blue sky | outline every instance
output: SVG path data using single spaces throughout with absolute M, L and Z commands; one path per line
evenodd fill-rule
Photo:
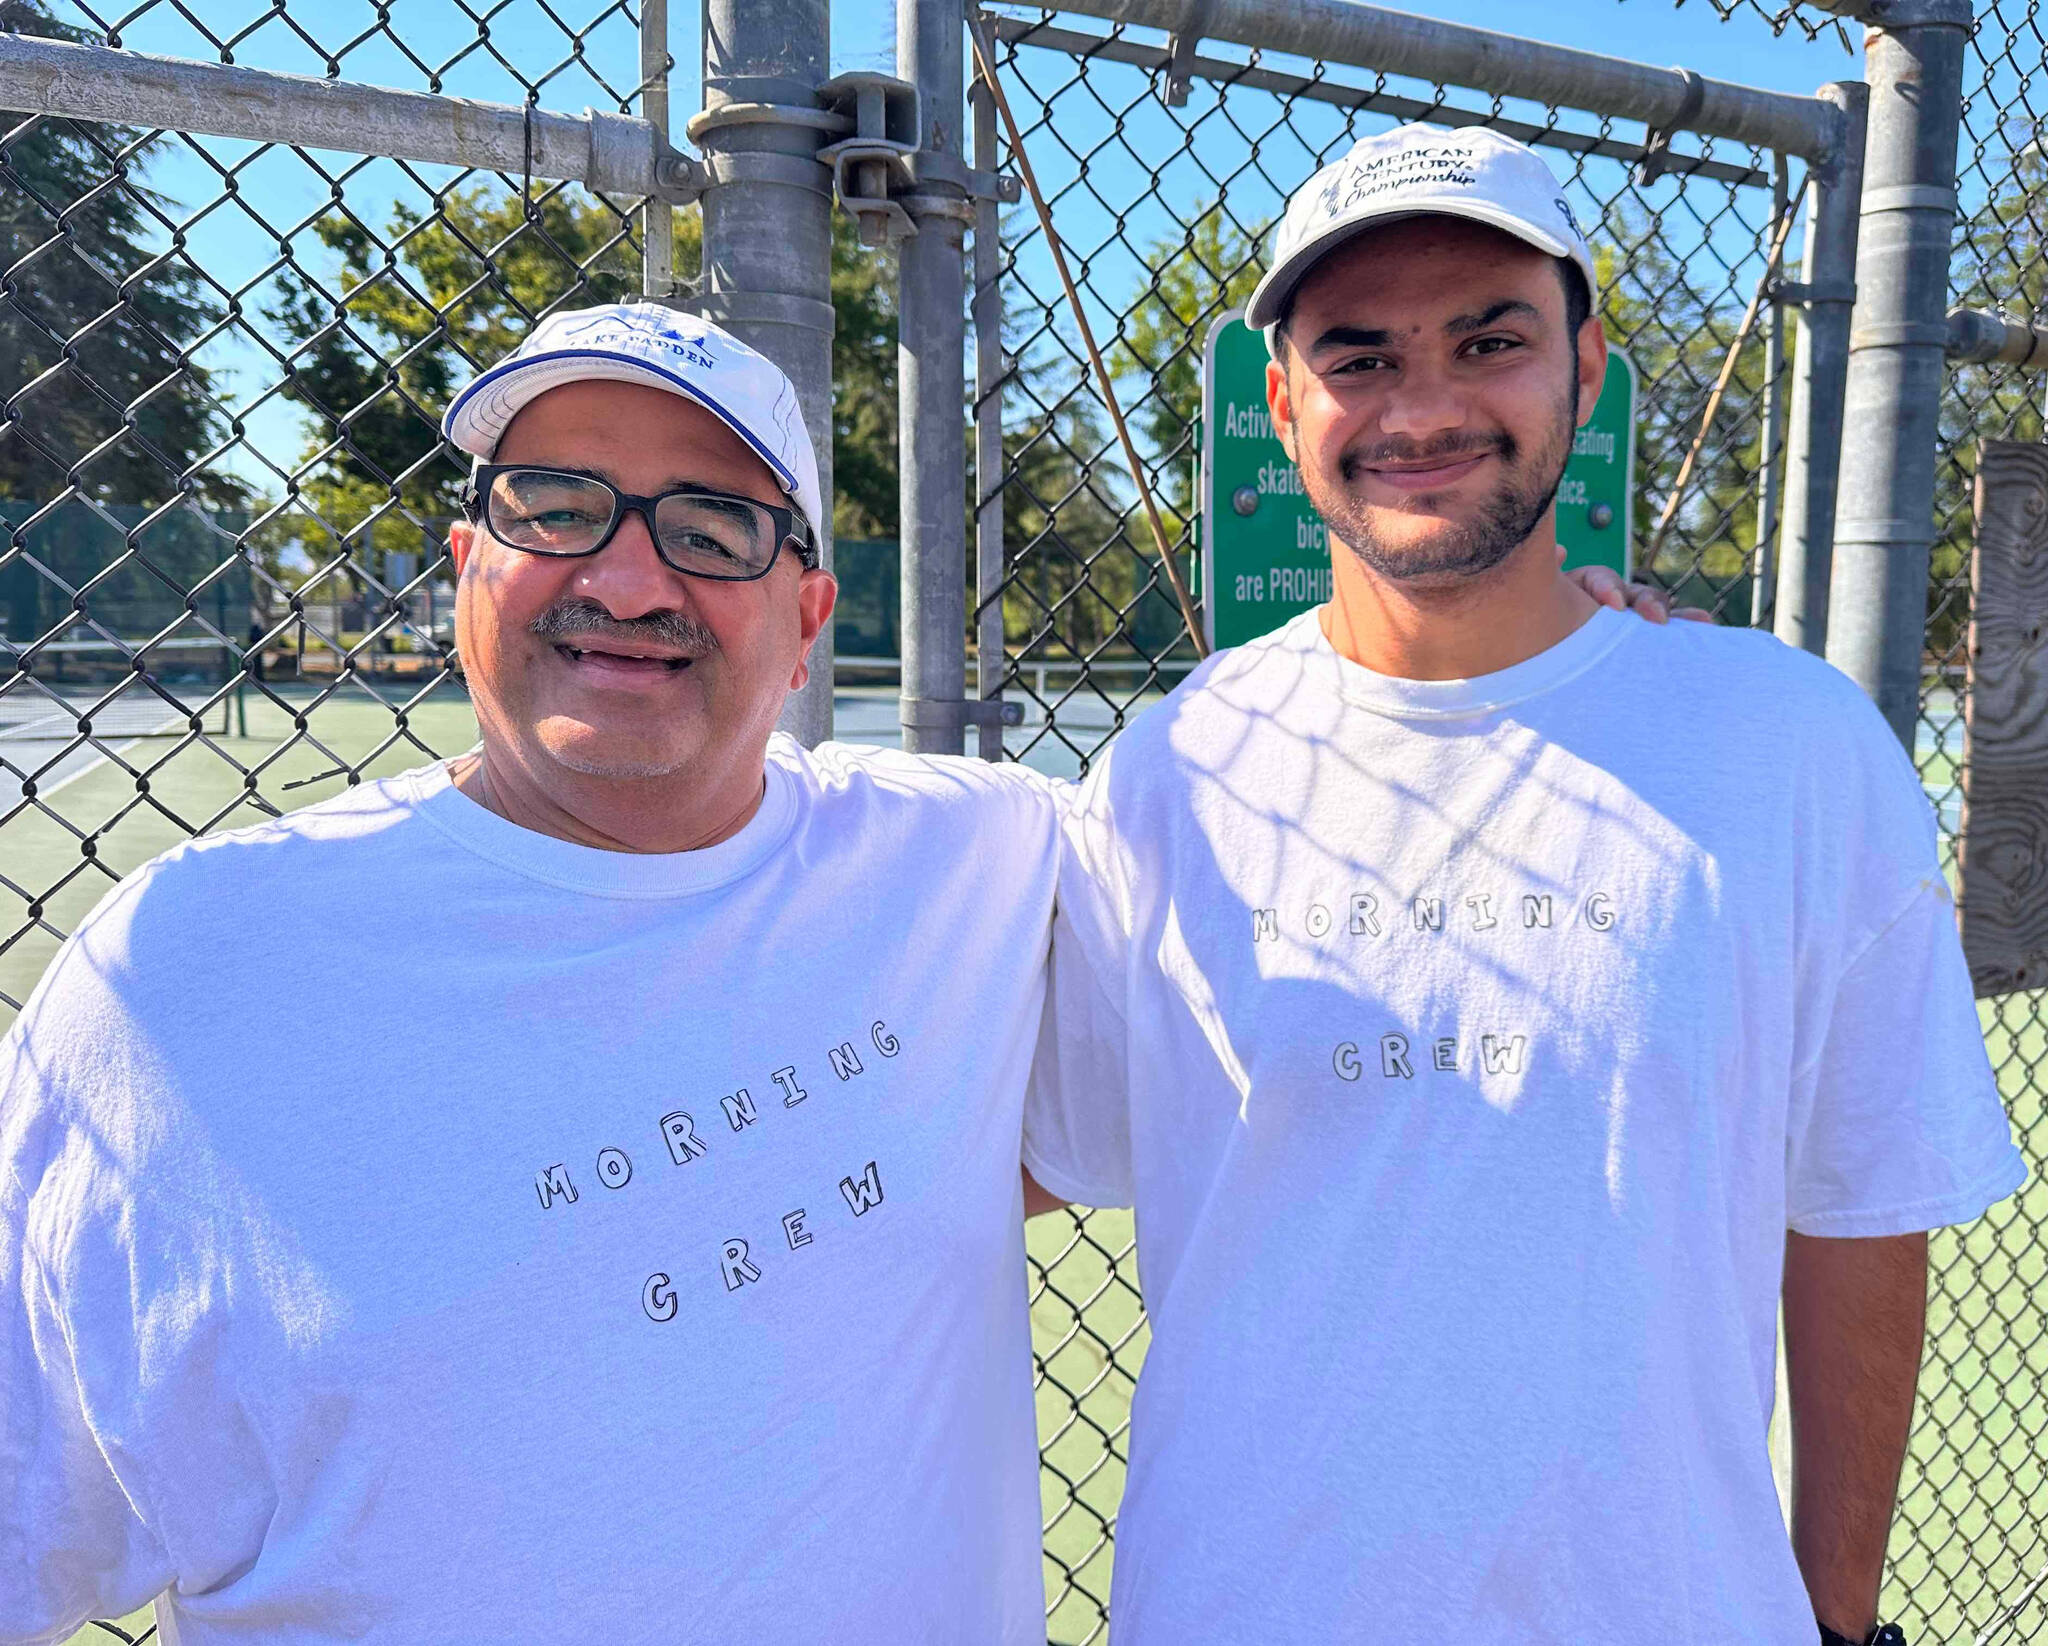
M 260 305 L 283 237 L 314 270 L 325 272 L 321 248 L 301 227 L 327 209 L 336 186 L 364 218 L 381 225 L 397 200 L 419 204 L 449 173 L 321 154 L 308 161 L 284 150 L 252 158 L 251 145 L 210 139 L 170 147 L 148 180 L 181 206 L 194 256 L 230 291 L 246 290 L 249 309 Z M 1775 39 L 1761 19 L 1745 11 L 1724 25 L 1703 0 L 1554 0 L 1541 6 L 1497 0 L 1433 0 L 1423 9 L 1435 16 L 1798 93 L 1862 71 L 1832 31 L 1814 42 L 1793 31 Z M 615 107 L 637 78 L 635 25 L 621 10 L 608 13 L 583 42 L 583 60 L 538 0 L 514 0 L 491 12 L 489 49 L 470 49 L 445 72 L 443 90 L 512 103 L 524 92 L 497 57 L 546 82 L 541 101 L 550 108 Z M 1210 179 L 1239 167 L 1231 127 L 1213 120 L 1154 184 L 1142 163 L 1113 148 L 1098 153 L 1089 191 L 1075 190 L 1060 204 L 1060 224 L 1079 248 L 1111 240 L 1097 266 L 1097 289 L 1114 295 L 1136 278 L 1137 256 L 1114 241 L 1121 217 L 1126 239 L 1140 245 L 1215 196 Z M 372 0 L 294 0 L 290 10 L 328 51 L 367 35 L 341 56 L 346 77 L 416 90 L 477 40 L 477 26 L 456 0 L 408 0 L 391 7 L 412 57 L 378 32 Z M 324 58 L 273 14 L 267 0 L 188 0 L 191 14 L 221 39 L 250 30 L 232 49 L 237 62 L 300 73 L 324 74 Z M 1229 207 L 1247 224 L 1260 220 L 1344 131 L 1337 114 L 1310 109 L 1299 145 L 1277 149 L 1230 184 Z M 850 0 L 834 10 L 834 67 L 889 70 L 894 60 L 893 7 L 884 0 Z M 121 43 L 136 50 L 214 57 L 220 49 L 166 3 L 127 28 Z M 1124 125 L 1139 153 L 1171 151 L 1179 135 L 1135 71 L 1125 70 L 1116 97 L 1133 100 Z M 672 51 L 678 62 L 672 94 L 676 127 L 698 103 L 700 50 L 693 4 L 674 0 Z M 223 340 L 206 354 L 232 397 L 244 402 L 276 373 L 266 356 L 247 340 Z M 305 437 L 295 412 L 275 400 L 250 417 L 250 441 L 276 461 L 296 459 Z M 1070 95 L 1057 104 L 1057 136 L 1085 154 L 1111 136 L 1111 121 L 1090 99 Z M 1085 168 L 1041 138 L 1032 153 L 1050 189 L 1074 182 Z M 1730 258 L 1739 258 L 1754 238 L 1755 223 L 1730 219 L 1715 228 Z M 606 0 L 556 0 L 555 11 L 572 18 L 599 12 Z M 233 466 L 263 484 L 263 466 L 244 457 Z M 1048 84 L 1062 65 L 1038 53 Z M 222 173 L 241 164 L 231 188 Z M 1751 201 L 1751 219 L 1768 203 Z

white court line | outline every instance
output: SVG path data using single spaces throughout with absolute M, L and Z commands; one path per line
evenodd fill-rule
M 74 740 L 74 736 L 40 737 L 21 735 L 23 728 L 68 724 L 66 714 L 54 711 L 25 721 L 0 724 L 0 759 L 17 787 L 16 801 L 22 799 L 21 785 L 32 780 L 37 786 L 36 800 L 45 800 L 156 734 L 169 730 L 186 717 L 168 712 L 151 734 L 128 735 L 121 741 L 98 745 L 89 742 L 70 752 L 57 766 L 54 774 L 32 779 L 20 769 L 24 765 L 34 769 L 51 753 L 65 750 Z M 43 745 L 32 749 L 25 760 L 17 761 L 13 753 L 19 745 Z M 75 733 L 76 711 L 67 718 Z M 64 770 L 69 761 L 77 761 L 75 769 Z
M 123 755 L 144 739 L 133 738 L 110 746 L 110 752 L 95 748 L 74 751 L 68 758 L 81 761 L 74 769 L 65 771 L 62 763 L 55 769 L 60 775 L 30 778 L 20 773 L 11 755 L 12 739 L 0 740 L 0 762 L 4 762 L 17 789 L 17 800 L 22 798 L 21 785 L 29 780 L 36 783 L 36 801 L 46 800 L 78 780 L 90 774 L 109 762 L 113 755 Z M 43 742 L 48 750 L 62 749 L 69 740 L 25 740 Z M 40 759 L 31 759 L 25 763 L 31 767 L 40 764 Z
M 75 724 L 76 716 L 69 716 L 54 711 L 18 722 L 9 723 L 4 726 L 5 737 L 0 739 L 5 741 L 22 740 L 35 740 L 35 728 L 45 725 L 62 725 L 68 720 Z

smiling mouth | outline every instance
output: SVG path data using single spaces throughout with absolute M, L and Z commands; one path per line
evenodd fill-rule
M 1491 453 L 1484 450 L 1453 455 L 1419 464 L 1401 465 L 1370 465 L 1367 470 L 1377 477 L 1397 483 L 1425 481 L 1468 470 Z
M 591 665 L 648 674 L 678 673 L 689 668 L 694 659 L 686 656 L 660 656 L 616 652 L 597 647 L 578 647 L 559 642 L 552 649 L 571 665 Z

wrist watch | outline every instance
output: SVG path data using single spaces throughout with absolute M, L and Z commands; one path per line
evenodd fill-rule
M 1900 1626 L 1894 1623 L 1876 1626 L 1866 1639 L 1859 1641 L 1832 1630 L 1824 1624 L 1818 1626 L 1822 1646 L 1907 1646 L 1907 1638 Z

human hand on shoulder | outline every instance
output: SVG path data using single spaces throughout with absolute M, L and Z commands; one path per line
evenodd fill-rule
M 1712 622 L 1711 613 L 1696 607 L 1673 608 L 1668 594 L 1645 583 L 1624 581 L 1617 572 L 1605 566 L 1587 566 L 1566 573 L 1585 593 L 1601 605 L 1620 611 L 1630 611 L 1649 622 L 1663 624 L 1674 618 L 1686 621 Z M 1561 564 L 1565 551 L 1561 544 L 1558 552 Z

